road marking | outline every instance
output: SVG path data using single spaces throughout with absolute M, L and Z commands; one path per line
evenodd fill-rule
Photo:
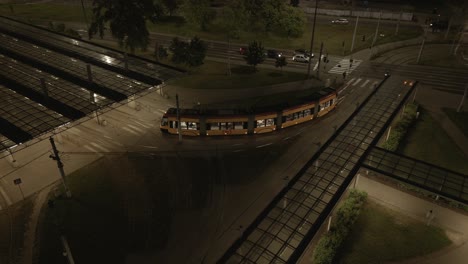
M 90 144 L 99 149 L 103 150 L 105 152 L 109 152 L 109 149 L 106 148 L 101 146 L 101 145 L 98 144 L 94 142 L 90 142 Z
M 135 130 L 139 132 L 143 132 L 145 131 L 137 127 L 130 124 L 127 125 L 130 127 L 130 128 Z
M 7 204 L 7 206 L 10 206 L 12 203 L 9 197 L 4 190 L 3 187 L 0 186 L 0 192 L 2 195 L 4 199 Z M 4 179 L 3 181 L 5 181 Z
M 368 79 L 360 86 L 363 87 L 371 80 Z
M 242 149 L 237 150 L 231 151 L 234 152 L 240 152 L 245 150 Z
M 159 147 L 155 146 L 151 146 L 143 145 L 139 145 L 137 146 L 148 148 L 156 149 Z
M 290 137 L 287 137 L 283 139 L 284 141 L 290 139 Z
M 318 62 L 317 62 L 314 67 L 313 70 L 314 71 L 316 71 L 318 67 Z
M 94 153 L 95 153 L 99 152 L 95 149 L 87 145 L 84 145 L 84 149 L 85 148 Z
M 231 145 L 233 146 L 239 146 L 244 144 L 242 143 L 238 143 L 236 144 Z
M 347 85 L 349 85 L 356 79 L 354 78 L 350 79 L 347 83 Z
M 354 86 L 358 84 L 362 79 L 360 78 L 358 78 L 354 84 L 351 85 Z
M 266 143 L 268 144 L 261 145 L 256 147 L 256 148 L 260 148 L 268 146 L 274 144 L 272 143 Z
M 136 121 L 133 121 L 143 127 L 147 128 L 151 128 L 153 126 L 146 124 Z
M 139 134 L 132 130 L 126 127 L 124 127 L 120 128 L 126 131 L 135 135 L 139 135 Z

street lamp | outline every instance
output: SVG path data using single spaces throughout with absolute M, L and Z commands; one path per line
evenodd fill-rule
M 310 47 L 310 52 L 312 56 L 313 50 L 313 46 L 315 30 L 316 20 L 318 4 L 318 0 L 316 0 L 315 3 L 315 7 L 313 23 L 312 32 Z M 307 77 L 308 79 L 310 78 L 311 62 L 311 57 L 308 62 L 308 73 Z

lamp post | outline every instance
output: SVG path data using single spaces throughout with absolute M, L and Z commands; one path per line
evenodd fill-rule
M 316 0 L 315 5 L 314 17 L 313 22 L 312 33 L 310 47 L 310 52 L 312 56 L 313 50 L 313 46 L 315 30 L 316 21 L 317 11 L 318 4 L 318 0 Z M 311 57 L 308 62 L 308 71 L 307 78 L 309 79 L 311 75 L 310 73 L 311 67 Z

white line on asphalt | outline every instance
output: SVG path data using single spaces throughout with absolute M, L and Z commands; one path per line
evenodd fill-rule
M 100 152 L 95 149 L 87 145 L 85 145 L 84 148 L 85 148 L 94 153 Z
M 130 128 L 135 130 L 139 132 L 143 132 L 145 131 L 137 127 L 130 124 L 127 125 L 130 127 Z
M 9 197 L 1 186 L 0 187 L 0 192 L 2 195 L 4 199 L 7 204 L 7 206 L 10 206 L 12 203 Z
M 371 80 L 368 79 L 360 86 L 363 87 Z
M 318 67 L 318 62 L 317 62 L 314 67 L 313 70 L 314 71 L 316 71 Z
M 238 144 L 234 144 L 231 146 L 236 146 L 243 145 L 243 143 L 236 143 Z
M 272 143 L 266 143 L 268 144 L 261 145 L 256 147 L 256 148 L 260 148 L 268 146 L 274 144 Z
M 237 150 L 231 151 L 234 152 L 240 152 L 245 150 L 242 149 Z
M 287 137 L 282 140 L 287 140 L 291 138 L 289 137 Z
M 144 127 L 146 128 L 150 128 L 153 126 L 146 124 L 136 121 L 133 121 L 138 124 L 139 124 L 139 125 Z
M 105 152 L 109 152 L 109 149 L 106 148 L 94 142 L 90 142 L 90 144 L 99 149 L 103 150 Z
M 358 84 L 362 79 L 360 78 L 358 78 L 354 84 L 351 86 L 354 86 Z
M 143 145 L 139 145 L 137 146 L 148 148 L 156 149 L 159 147 L 155 146 L 151 146 Z
M 134 131 L 126 127 L 125 127 L 120 128 L 126 131 L 135 135 L 137 135 L 139 134 Z
M 354 78 L 353 78 L 349 80 L 346 84 L 349 85 L 356 79 Z

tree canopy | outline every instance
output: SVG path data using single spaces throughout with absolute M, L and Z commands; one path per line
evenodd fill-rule
M 88 33 L 90 38 L 97 34 L 102 38 L 106 29 L 107 22 L 109 25 L 109 29 L 112 36 L 117 39 L 120 46 L 132 52 L 139 48 L 145 50 L 149 43 L 149 33 L 146 24 L 147 21 L 155 22 L 157 18 L 162 15 L 162 7 L 152 0 L 115 0 L 111 1 L 105 0 L 93 0 L 92 21 Z
M 191 67 L 195 67 L 199 66 L 203 64 L 206 53 L 207 48 L 205 42 L 201 40 L 196 36 L 189 42 L 182 41 L 178 39 L 180 38 L 175 37 L 171 42 L 169 49 L 172 53 L 172 57 L 171 59 L 173 63 L 180 64 L 185 64 Z
M 244 56 L 245 61 L 246 59 L 247 64 L 254 66 L 255 70 L 257 65 L 264 62 L 265 58 L 265 52 L 264 48 L 261 43 L 262 42 L 252 41 L 254 42 L 250 43 L 248 47 Z
M 199 25 L 200 29 L 206 31 L 208 25 L 214 18 L 216 14 L 215 11 L 210 8 L 210 0 L 185 0 L 182 6 L 183 13 L 185 18 L 190 22 Z

